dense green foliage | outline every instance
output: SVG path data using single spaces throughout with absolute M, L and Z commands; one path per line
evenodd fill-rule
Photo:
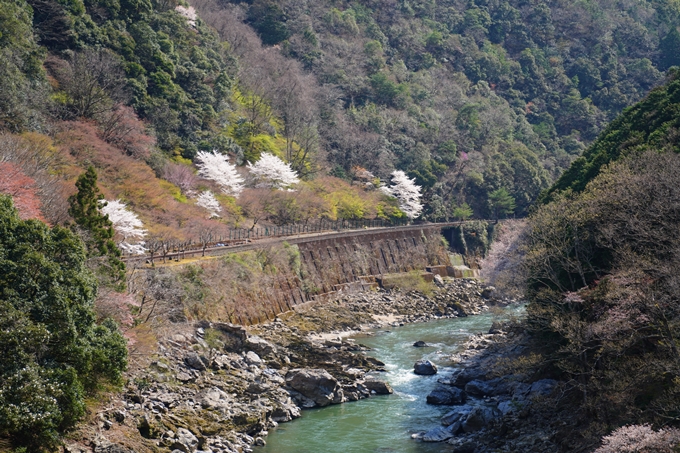
M 580 2 L 561 1 L 485 0 L 462 1 L 452 0 L 350 0 L 332 1 L 282 0 L 233 1 L 229 12 L 251 24 L 266 44 L 278 44 L 285 55 L 296 59 L 334 94 L 325 94 L 319 107 L 324 116 L 319 125 L 320 138 L 337 175 L 351 175 L 355 166 L 365 167 L 382 178 L 394 167 L 407 171 L 427 190 L 428 218 L 439 218 L 441 202 L 449 215 L 456 206 L 467 202 L 478 216 L 493 217 L 488 195 L 503 188 L 515 199 L 517 214 L 525 213 L 538 194 L 558 176 L 598 134 L 604 124 L 663 80 L 663 71 L 678 59 L 677 30 L 680 9 L 675 1 L 659 0 L 623 4 L 597 0 Z M 339 97 L 341 112 L 334 111 L 331 102 Z M 222 9 L 226 2 L 211 2 Z M 219 29 L 219 18 L 210 22 Z
M 554 371 L 564 382 L 564 391 L 578 407 L 570 417 L 589 421 L 590 429 L 579 428 L 587 442 L 621 425 L 635 423 L 676 423 L 680 398 L 680 345 L 676 333 L 680 327 L 680 305 L 678 298 L 680 260 L 680 237 L 677 226 L 680 220 L 680 158 L 677 154 L 648 151 L 629 156 L 611 164 L 590 182 L 582 193 L 567 198 L 561 196 L 541 207 L 530 218 L 526 237 L 525 272 L 528 282 L 530 304 L 527 309 L 529 326 L 541 343 L 545 367 Z
M 531 204 L 598 134 L 602 126 L 664 79 L 662 71 L 678 62 L 680 8 L 672 0 L 649 0 L 623 5 L 597 0 L 586 2 L 463 1 L 447 0 L 310 2 L 305 0 L 193 1 L 203 17 L 195 18 L 184 3 L 174 1 L 68 0 L 0 0 L 0 71 L 5 82 L 0 90 L 0 127 L 16 131 L 48 128 L 52 119 L 92 118 L 105 131 L 110 123 L 121 120 L 116 105 L 129 104 L 150 125 L 165 158 L 192 158 L 198 150 L 215 150 L 232 155 L 238 164 L 257 160 L 263 151 L 283 156 L 302 176 L 309 178 L 324 168 L 335 176 L 351 178 L 363 167 L 384 180 L 395 168 L 407 171 L 425 189 L 426 219 L 450 218 L 455 208 L 467 203 L 477 217 L 491 217 L 496 213 L 489 194 L 505 189 L 516 205 L 508 215 L 526 213 Z M 157 155 L 150 162 L 160 175 L 164 160 Z M 268 49 L 253 41 L 253 30 L 258 34 Z
M 69 198 L 69 213 L 77 225 L 84 230 L 88 252 L 89 256 L 104 256 L 108 258 L 108 266 L 100 266 L 99 271 L 103 273 L 102 277 L 107 276 L 106 280 L 112 279 L 117 286 L 125 285 L 125 264 L 120 260 L 121 252 L 113 240 L 114 234 L 113 224 L 107 215 L 100 213 L 101 202 L 104 198 L 99 191 L 97 184 L 97 173 L 93 166 L 89 166 L 85 173 L 81 174 L 76 183 L 77 193 Z
M 227 74 L 229 60 L 214 33 L 199 20 L 190 25 L 187 19 L 174 10 L 175 2 L 87 0 L 58 1 L 54 0 L 1 0 L 0 9 L 0 49 L 3 53 L 1 68 L 4 82 L 0 98 L 3 126 L 18 130 L 44 126 L 34 120 L 31 109 L 38 94 L 31 94 L 41 86 L 45 87 L 45 75 L 41 67 L 47 49 L 54 57 L 48 61 L 48 68 L 61 84 L 48 101 L 43 89 L 40 108 L 42 114 L 88 116 L 85 112 L 69 111 L 73 101 L 67 88 L 69 84 L 84 85 L 83 74 L 63 69 L 63 59 L 72 64 L 83 49 L 109 49 L 112 57 L 108 68 L 118 67 L 123 75 L 126 101 L 153 125 L 160 147 L 168 152 L 175 151 L 190 158 L 199 147 L 223 149 L 226 145 L 216 138 L 219 127 L 224 121 L 225 100 L 230 96 L 231 79 Z M 108 93 L 114 102 L 123 100 L 122 92 Z
M 97 289 L 95 279 L 85 266 L 86 253 L 82 242 L 68 230 L 60 227 L 50 228 L 38 220 L 21 221 L 9 197 L 0 196 L 0 345 L 0 437 L 8 436 L 16 446 L 28 446 L 30 451 L 41 451 L 42 447 L 55 448 L 61 433 L 72 427 L 85 413 L 84 396 L 95 390 L 101 381 L 119 382 L 126 365 L 127 350 L 125 341 L 114 323 L 109 320 L 96 326 L 93 303 Z
M 628 109 L 611 123 L 590 148 L 578 159 L 572 165 L 542 197 L 544 201 L 550 201 L 557 193 L 565 191 L 581 192 L 592 179 L 599 174 L 602 168 L 608 164 L 633 152 L 649 149 L 680 152 L 680 114 L 680 71 L 676 70 L 671 73 L 667 84 L 652 91 L 646 99 Z M 676 48 L 676 52 L 680 56 L 680 48 Z
M 680 267 L 680 156 L 677 139 L 680 116 L 680 78 L 674 72 L 666 86 L 656 89 L 643 101 L 628 109 L 611 124 L 584 156 L 575 162 L 531 215 L 525 233 L 517 236 L 523 245 L 513 249 L 522 266 L 506 266 L 509 272 L 524 278 L 528 297 L 528 326 L 539 339 L 543 371 L 552 371 L 563 380 L 563 393 L 571 397 L 571 421 L 578 426 L 579 437 L 573 445 L 586 444 L 622 425 L 648 423 L 677 424 L 680 401 L 680 344 L 676 334 L 680 326 L 680 304 L 678 299 Z M 588 427 L 581 426 L 582 420 L 588 420 Z

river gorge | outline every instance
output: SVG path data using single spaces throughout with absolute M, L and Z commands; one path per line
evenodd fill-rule
M 348 404 L 335 405 L 303 412 L 301 418 L 276 428 L 269 433 L 266 447 L 256 449 L 256 453 L 312 453 L 316 452 L 335 453 L 357 452 L 374 453 L 423 453 L 452 451 L 454 447 L 444 444 L 419 442 L 410 438 L 413 433 L 429 430 L 440 424 L 440 419 L 451 407 L 426 405 L 426 397 L 434 388 L 438 379 L 446 378 L 454 370 L 451 356 L 463 348 L 469 335 L 488 331 L 496 317 L 488 312 L 475 316 L 436 320 L 424 323 L 407 324 L 403 326 L 383 328 L 370 333 L 354 336 L 355 341 L 372 349 L 367 353 L 385 363 L 386 372 L 376 375 L 385 380 L 394 388 L 394 394 L 373 397 Z M 429 376 L 416 375 L 413 371 L 414 362 L 421 359 L 429 359 L 439 367 L 438 374 Z M 507 308 L 504 314 L 517 314 L 520 308 Z M 415 341 L 424 341 L 428 347 L 413 347 Z

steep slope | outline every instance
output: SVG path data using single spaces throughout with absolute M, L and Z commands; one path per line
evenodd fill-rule
M 428 218 L 450 214 L 453 207 L 468 202 L 477 216 L 490 216 L 494 210 L 488 201 L 490 193 L 505 187 L 515 200 L 519 215 L 558 176 L 623 108 L 637 101 L 664 78 L 661 72 L 676 61 L 675 42 L 679 17 L 676 3 L 665 1 L 650 1 L 625 4 L 596 1 L 591 2 L 455 1 L 341 1 L 267 0 L 219 2 L 212 0 L 197 0 L 193 3 L 230 43 L 246 33 L 240 22 L 248 23 L 267 45 L 298 61 L 316 76 L 323 89 L 317 108 L 324 116 L 318 127 L 323 146 L 337 175 L 351 175 L 355 166 L 363 166 L 382 177 L 394 167 L 410 172 L 428 191 Z M 242 40 L 236 50 L 241 55 L 253 52 Z
M 674 70 L 669 75 L 668 84 L 655 89 L 641 102 L 627 109 L 609 125 L 591 147 L 587 149 L 541 198 L 543 202 L 551 201 L 558 193 L 567 191 L 582 192 L 588 183 L 596 177 L 606 165 L 631 153 L 652 149 L 660 151 L 669 151 L 680 152 L 680 72 Z

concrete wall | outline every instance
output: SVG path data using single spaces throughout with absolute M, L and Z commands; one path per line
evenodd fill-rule
M 447 275 L 447 268 L 450 264 L 445 245 L 442 239 L 440 226 L 414 226 L 397 230 L 389 229 L 358 231 L 313 237 L 290 238 L 287 242 L 231 253 L 212 259 L 179 266 L 143 270 L 138 279 L 151 281 L 154 272 L 163 273 L 165 281 L 159 286 L 165 286 L 168 310 L 178 308 L 178 301 L 187 318 L 229 322 L 246 325 L 267 321 L 283 313 L 334 299 L 340 294 L 376 287 L 384 275 L 420 270 Z

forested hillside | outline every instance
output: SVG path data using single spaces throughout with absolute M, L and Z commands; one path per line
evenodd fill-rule
M 581 192 L 592 179 L 596 177 L 606 165 L 628 155 L 645 150 L 669 151 L 680 152 L 680 144 L 678 140 L 680 136 L 680 80 L 677 69 L 671 72 L 669 83 L 665 86 L 654 89 L 648 98 L 628 109 L 611 123 L 590 148 L 586 150 L 543 196 L 543 201 L 548 201 L 563 191 Z
M 529 301 L 527 327 L 534 335 L 533 354 L 524 370 L 553 376 L 561 381 L 560 401 L 553 402 L 563 426 L 558 436 L 565 451 L 591 451 L 601 436 L 614 432 L 597 453 L 620 451 L 677 451 L 680 392 L 679 344 L 676 332 L 680 326 L 680 305 L 678 301 L 680 258 L 680 239 L 677 226 L 680 221 L 680 161 L 678 137 L 680 75 L 675 69 L 665 85 L 652 91 L 648 97 L 616 118 L 584 156 L 575 162 L 528 218 L 524 229 L 516 224 L 507 229 L 502 245 L 489 262 L 486 270 L 499 286 L 518 283 Z M 646 430 L 645 436 L 633 435 Z
M 52 156 L 49 174 L 71 183 L 80 169 L 94 163 L 107 198 L 119 198 L 139 213 L 153 232 L 168 234 L 178 228 L 198 230 L 206 226 L 197 195 L 216 187 L 194 176 L 197 152 L 214 150 L 242 168 L 266 153 L 280 156 L 303 180 L 298 196 L 277 193 L 275 198 L 247 190 L 239 202 L 228 196 L 216 196 L 222 219 L 231 224 L 302 221 L 319 216 L 349 218 L 402 216 L 395 204 L 374 189 L 396 169 L 405 171 L 425 190 L 423 217 L 431 219 L 522 215 L 541 192 L 585 149 L 608 121 L 663 80 L 663 71 L 677 62 L 679 6 L 671 0 L 628 3 L 590 2 L 521 2 L 389 1 L 319 2 L 258 0 L 253 2 L 197 0 L 190 4 L 167 0 L 3 0 L 0 15 L 0 75 L 0 127 L 5 131 L 24 134 L 34 151 Z M 67 218 L 64 207 L 51 218 L 57 221 Z M 44 178 L 28 174 L 42 185 Z
M 547 187 L 623 108 L 637 101 L 664 78 L 662 71 L 679 62 L 678 4 L 666 1 L 624 2 L 586 1 L 435 1 L 427 0 L 325 1 L 279 0 L 231 1 L 197 0 L 194 4 L 220 32 L 244 58 L 256 51 L 242 37 L 247 33 L 239 22 L 249 24 L 266 44 L 296 61 L 316 76 L 322 91 L 310 85 L 303 92 L 316 99 L 320 145 L 336 175 L 347 177 L 359 165 L 382 177 L 395 167 L 408 171 L 427 190 L 428 218 L 442 217 L 454 207 L 469 203 L 477 216 L 492 216 L 488 195 L 500 189 L 506 189 L 516 202 L 515 214 L 523 214 L 539 192 Z M 270 59 L 261 70 L 265 72 L 280 72 Z

